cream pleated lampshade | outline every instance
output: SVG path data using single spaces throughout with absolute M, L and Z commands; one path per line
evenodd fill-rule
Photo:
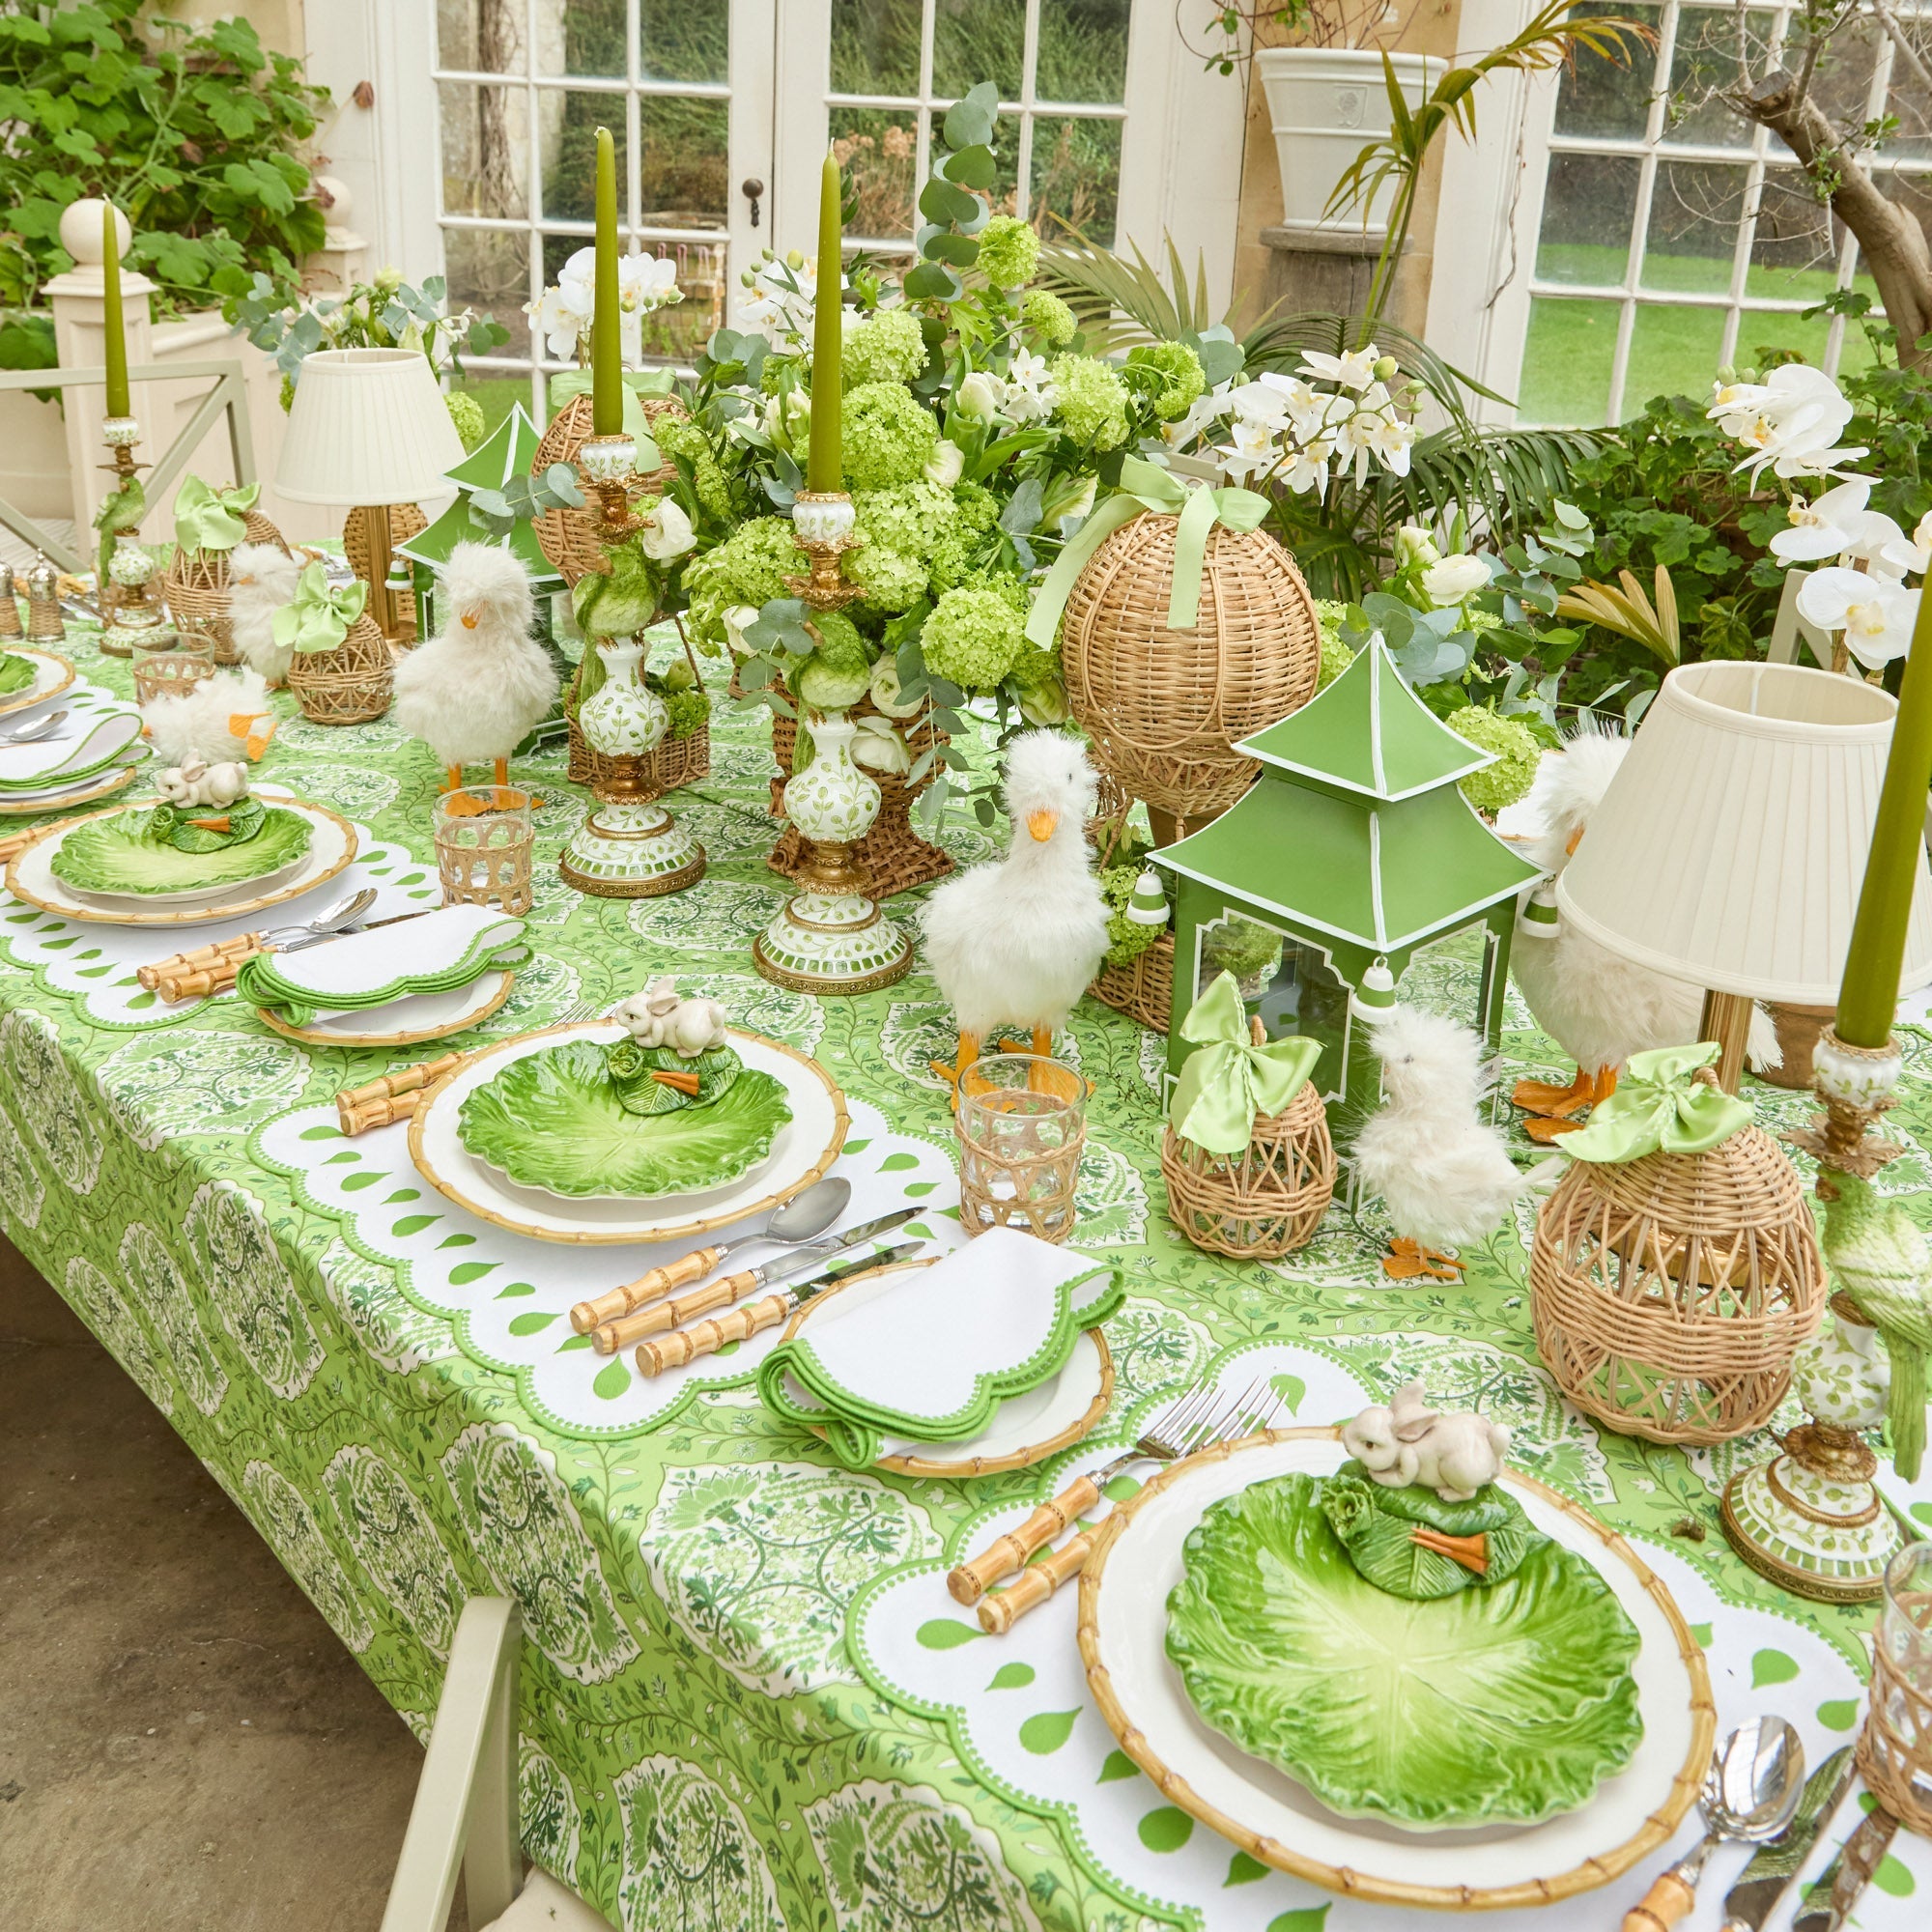
M 1858 679 L 1795 666 L 1707 662 L 1669 672 L 1555 891 L 1562 917 L 1619 955 L 1714 991 L 1802 1005 L 1832 1006 L 1837 999 L 1877 809 L 1897 701 Z M 1913 990 L 1932 980 L 1932 886 L 1922 849 L 1900 990 Z
M 276 474 L 277 491 L 295 501 L 348 506 L 413 502 L 450 490 L 444 473 L 463 460 L 465 451 L 426 357 L 417 350 L 366 348 L 313 352 L 302 360 Z

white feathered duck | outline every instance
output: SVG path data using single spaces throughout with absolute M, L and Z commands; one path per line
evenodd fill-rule
M 1008 753 L 1003 796 L 1013 833 L 1005 858 L 973 867 L 934 890 L 920 914 L 927 963 L 956 1015 L 959 1033 L 956 1065 L 934 1062 L 934 1070 L 955 1082 L 993 1029 L 1003 1025 L 1028 1029 L 1034 1052 L 1043 1055 L 1102 962 L 1108 944 L 1108 909 L 1094 875 L 1084 828 L 1097 802 L 1097 777 L 1081 743 L 1053 729 L 1035 729 L 1014 738 Z
M 1485 1042 L 1476 1032 L 1440 1014 L 1398 1004 L 1374 1021 L 1371 1041 L 1382 1066 L 1383 1104 L 1363 1125 L 1354 1143 L 1354 1171 L 1365 1190 L 1381 1196 L 1394 1231 L 1382 1267 L 1391 1278 L 1459 1279 L 1463 1264 L 1445 1251 L 1473 1243 L 1495 1232 L 1531 1181 L 1509 1158 L 1501 1133 L 1479 1118 L 1491 1078 Z
M 231 552 L 228 564 L 228 594 L 231 634 L 240 662 L 262 676 L 272 689 L 285 683 L 294 648 L 276 643 L 272 628 L 274 614 L 293 601 L 307 557 L 293 555 L 276 545 L 241 543 Z
M 439 602 L 445 614 L 445 629 L 405 655 L 394 671 L 394 722 L 425 743 L 447 770 L 447 789 L 461 789 L 465 765 L 492 762 L 497 786 L 508 785 L 508 760 L 518 744 L 548 715 L 558 695 L 558 676 L 547 653 L 530 636 L 535 602 L 524 565 L 507 550 L 480 543 L 461 543 L 452 549 L 443 573 Z
M 156 769 L 177 768 L 198 761 L 211 765 L 261 757 L 276 725 L 267 681 L 259 671 L 245 667 L 206 677 L 181 693 L 156 696 L 140 707 L 145 731 L 154 752 Z
M 1633 1053 L 1697 1040 L 1703 994 L 1695 985 L 1623 959 L 1563 919 L 1547 937 L 1521 931 L 1511 952 L 1512 973 L 1538 1025 L 1576 1062 L 1577 1072 L 1567 1087 L 1524 1079 L 1514 1088 L 1513 1102 L 1532 1116 L 1525 1128 L 1531 1138 L 1546 1143 L 1582 1123 L 1572 1118 L 1614 1092 L 1620 1070 Z M 1553 883 L 1574 856 L 1631 747 L 1630 738 L 1587 722 L 1571 735 L 1563 749 L 1544 753 L 1530 794 L 1503 816 L 1499 828 Z M 1759 1008 L 1753 1013 L 1747 1044 L 1748 1059 L 1760 1068 L 1781 1064 L 1770 1017 Z

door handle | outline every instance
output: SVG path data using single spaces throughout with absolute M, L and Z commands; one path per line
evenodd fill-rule
M 761 179 L 748 176 L 741 184 L 741 191 L 750 201 L 750 224 L 754 230 L 759 224 L 761 199 L 765 192 L 765 185 Z

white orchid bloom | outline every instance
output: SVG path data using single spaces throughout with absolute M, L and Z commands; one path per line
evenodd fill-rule
M 1870 493 L 1870 480 L 1860 478 L 1841 483 L 1814 499 L 1794 497 L 1786 510 L 1792 527 L 1776 533 L 1769 543 L 1770 552 L 1783 563 L 1817 561 L 1844 554 L 1856 540 Z
M 1278 389 L 1260 380 L 1233 389 L 1227 399 L 1232 421 L 1236 424 L 1252 424 L 1277 431 L 1289 422 L 1289 412 L 1284 398 Z
M 925 466 L 923 473 L 926 480 L 950 491 L 957 484 L 963 472 L 964 453 L 959 446 L 949 440 L 943 438 L 936 446 L 934 453 Z
M 1889 575 L 1903 575 L 1908 572 L 1923 574 L 1932 567 L 1932 512 L 1928 512 L 1918 524 L 1909 538 L 1901 532 L 1895 540 L 1888 541 L 1879 552 L 1873 566 Z
M 1180 419 L 1161 425 L 1161 435 L 1168 447 L 1177 451 L 1182 450 L 1228 412 L 1232 382 L 1222 384 L 1199 397 Z
M 1266 472 L 1274 467 L 1280 454 L 1275 438 L 1275 428 L 1267 422 L 1237 417 L 1231 426 L 1231 442 L 1218 450 L 1231 476 L 1248 477 Z
M 1005 385 L 998 377 L 987 371 L 976 370 L 965 377 L 955 391 L 955 404 L 967 414 L 983 419 L 989 419 L 999 412 L 1005 398 Z
M 1438 608 L 1461 604 L 1469 596 L 1486 587 L 1491 581 L 1490 570 L 1480 557 L 1470 554 L 1457 553 L 1443 557 L 1425 571 L 1421 580 L 1423 588 L 1433 604 Z
M 1920 593 L 1888 579 L 1835 566 L 1813 571 L 1801 584 L 1796 602 L 1799 614 L 1821 630 L 1842 633 L 1847 651 L 1868 670 L 1903 657 L 1909 648 Z
M 635 307 L 640 314 L 683 300 L 683 293 L 676 284 L 676 263 L 672 258 L 646 254 L 621 256 L 618 264 L 620 299 L 626 307 Z
M 1285 412 L 1292 417 L 1304 416 L 1318 412 L 1323 400 L 1304 379 L 1265 371 L 1258 379 L 1258 384 L 1273 390 L 1280 395 Z
M 1775 368 L 1764 384 L 1737 385 L 1718 392 L 1723 399 L 1706 412 L 1750 452 L 1735 467 L 1748 470 L 1753 482 L 1767 466 L 1780 478 L 1822 475 L 1868 452 L 1864 449 L 1839 446 L 1836 441 L 1855 411 L 1829 376 L 1808 364 L 1793 363 Z
M 547 288 L 538 302 L 525 304 L 524 311 L 531 320 L 533 333 L 541 338 L 546 353 L 552 359 L 568 360 L 576 355 L 581 335 L 590 327 L 591 316 L 587 308 L 580 312 L 560 286 Z
M 1304 353 L 1301 368 L 1309 374 L 1324 378 L 1347 389 L 1358 391 L 1366 388 L 1375 379 L 1376 366 L 1380 359 L 1380 351 L 1372 342 L 1362 349 L 1332 355 L 1315 352 Z
M 688 514 L 672 499 L 666 497 L 644 520 L 639 533 L 639 547 L 652 561 L 667 562 L 696 548 L 695 530 Z
M 1334 456 L 1334 444 L 1326 439 L 1317 438 L 1294 451 L 1282 474 L 1287 487 L 1298 495 L 1313 490 L 1318 496 L 1324 492 L 1329 475 L 1329 466 Z
M 1402 476 L 1408 474 L 1412 447 L 1417 440 L 1417 433 L 1412 424 L 1391 415 L 1378 422 L 1370 432 L 1369 446 L 1392 474 Z

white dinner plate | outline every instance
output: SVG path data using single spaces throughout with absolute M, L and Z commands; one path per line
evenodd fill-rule
M 284 1021 L 271 1009 L 256 1008 L 257 1015 L 275 1033 L 299 1042 L 335 1047 L 405 1046 L 440 1038 L 481 1022 L 496 1012 L 507 997 L 515 978 L 512 971 L 488 972 L 468 986 L 438 993 L 403 997 L 375 1008 L 331 1012 L 300 1028 Z

